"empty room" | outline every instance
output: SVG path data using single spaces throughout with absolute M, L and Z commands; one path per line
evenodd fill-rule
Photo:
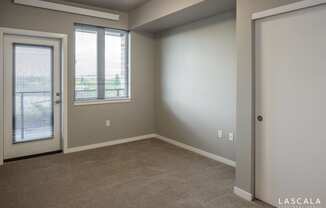
M 0 208 L 273 208 L 326 208 L 326 138 L 325 134 L 326 100 L 326 0 L 0 0 Z

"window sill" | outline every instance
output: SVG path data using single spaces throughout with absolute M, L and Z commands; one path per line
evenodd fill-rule
M 94 101 L 76 101 L 74 102 L 74 106 L 78 106 L 95 105 L 112 104 L 125 103 L 129 103 L 133 101 L 129 98 L 125 98 L 127 99 L 112 100 L 108 100 Z

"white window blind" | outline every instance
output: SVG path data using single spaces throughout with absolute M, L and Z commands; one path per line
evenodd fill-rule
M 121 30 L 97 27 L 93 27 L 80 25 L 76 25 L 75 30 L 75 101 L 85 102 L 89 101 L 118 100 L 129 99 L 129 89 L 128 42 L 128 32 Z

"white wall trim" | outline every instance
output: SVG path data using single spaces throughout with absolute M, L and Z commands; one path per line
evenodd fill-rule
M 127 138 L 114 140 L 106 142 L 94 144 L 83 146 L 78 147 L 68 148 L 63 152 L 65 153 L 70 153 L 82 151 L 99 148 L 103 147 L 116 145 L 126 143 L 137 141 L 154 138 L 156 137 L 156 134 L 149 134 L 145 135 L 139 136 Z
M 89 16 L 101 18 L 118 21 L 120 19 L 120 15 L 107 12 L 104 12 L 92 9 L 88 9 L 79 7 L 56 3 L 43 1 L 41 0 L 14 0 L 14 3 L 23 5 L 36 7 L 41 8 L 63 12 L 76 14 Z
M 294 11 L 297 10 L 303 9 L 305 8 L 317 6 L 322 4 L 326 4 L 326 0 L 305 0 L 297 2 L 274 8 L 259 12 L 252 14 L 252 19 L 254 20 L 263 18 L 276 15 Z
M 0 126 L 0 166 L 3 165 L 4 155 L 4 95 L 4 66 L 3 41 L 3 33 L 4 31 L 0 29 Z
M 69 101 L 68 92 L 68 50 L 67 52 L 68 36 L 65 34 L 53 33 L 43 32 L 28 30 L 16 29 L 12 28 L 0 27 L 0 81 L 1 85 L 0 86 L 0 116 L 3 120 L 4 118 L 3 110 L 4 106 L 3 104 L 4 100 L 3 94 L 4 86 L 3 78 L 4 72 L 4 64 L 3 55 L 4 57 L 3 50 L 4 50 L 3 45 L 3 41 L 4 35 L 18 35 L 49 38 L 55 39 L 59 39 L 61 42 L 61 52 L 62 64 L 61 68 L 62 80 L 62 96 L 63 102 L 62 109 L 62 148 L 64 151 L 67 147 L 68 135 L 68 99 Z M 4 157 L 4 134 L 3 123 L 2 121 L 0 131 L 0 165 L 4 164 L 3 163 Z
M 58 33 L 54 33 L 38 31 L 29 30 L 21 29 L 12 28 L 4 27 L 0 27 L 0 32 L 4 33 L 2 34 L 15 35 L 32 36 L 36 37 L 53 38 L 62 39 L 67 38 L 67 35 L 65 34 Z
M 245 191 L 237 187 L 235 187 L 233 188 L 234 194 L 235 194 L 240 197 L 248 201 L 252 201 L 254 199 L 252 194 Z
M 68 120 L 69 98 L 69 93 L 68 95 L 69 89 L 68 80 L 69 75 L 68 64 L 68 37 L 69 36 L 65 35 L 62 38 L 61 44 L 62 52 L 62 61 L 61 59 L 62 65 L 61 75 L 62 89 L 62 101 L 63 99 L 61 111 L 62 111 L 62 131 L 63 151 L 65 151 L 68 147 L 69 130 L 68 129 Z
M 161 140 L 174 145 L 185 149 L 201 155 L 208 158 L 212 159 L 233 167 L 236 167 L 236 162 L 220 156 L 214 154 L 200 149 L 194 147 L 177 141 L 173 139 L 168 138 L 160 135 L 156 135 L 155 138 L 157 138 Z

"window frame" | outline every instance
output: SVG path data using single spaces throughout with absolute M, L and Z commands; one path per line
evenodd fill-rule
M 74 24 L 74 31 L 73 29 L 74 37 L 74 65 L 73 70 L 74 68 L 73 75 L 73 101 L 74 105 L 78 106 L 85 105 L 104 104 L 111 103 L 127 103 L 132 101 L 131 96 L 131 81 L 130 58 L 130 31 L 126 30 L 104 27 L 94 26 L 82 24 Z M 76 32 L 78 29 L 81 30 L 85 29 L 91 31 L 96 31 L 97 35 L 97 94 L 96 98 L 76 99 L 76 38 Z M 106 33 L 111 31 L 116 32 L 126 35 L 125 60 L 126 86 L 125 85 L 126 93 L 126 97 L 117 97 L 105 98 L 105 90 L 106 89 L 105 84 L 101 87 L 101 83 L 106 83 L 105 82 L 105 66 L 105 37 Z

